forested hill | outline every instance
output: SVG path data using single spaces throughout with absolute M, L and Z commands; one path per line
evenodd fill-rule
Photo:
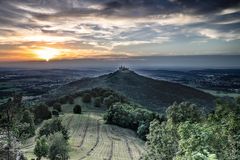
M 164 81 L 157 80 L 142 76 L 138 74 L 133 71 L 126 69 L 120 69 L 112 73 L 93 78 L 85 78 L 68 84 L 61 87 L 56 90 L 52 91 L 52 95 L 65 95 L 74 93 L 78 91 L 97 87 L 108 88 L 119 92 L 135 102 L 136 102 L 151 110 L 162 112 L 170 105 L 174 102 L 190 101 L 198 104 L 202 106 L 207 110 L 212 110 L 215 98 L 215 97 L 211 95 L 193 88 L 175 83 Z

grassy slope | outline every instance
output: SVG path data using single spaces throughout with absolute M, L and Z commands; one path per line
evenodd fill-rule
M 69 143 L 70 145 L 70 159 L 77 160 L 83 159 L 90 160 L 135 160 L 139 159 L 144 150 L 144 142 L 137 138 L 135 133 L 130 130 L 121 128 L 116 126 L 104 124 L 102 117 L 104 110 L 99 108 L 92 107 L 92 103 L 87 105 L 81 102 L 81 98 L 77 98 L 73 105 L 67 104 L 63 105 L 63 109 L 64 115 L 61 115 L 64 125 L 69 129 L 70 137 Z M 23 149 L 28 159 L 35 158 L 33 154 L 34 142 L 34 138 L 31 138 L 24 144 Z M 80 115 L 72 114 L 72 109 L 75 104 L 81 104 L 83 107 L 83 113 Z

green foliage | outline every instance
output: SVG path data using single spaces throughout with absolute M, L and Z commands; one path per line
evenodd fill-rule
M 54 118 L 52 119 L 44 122 L 44 123 L 40 129 L 39 130 L 39 137 L 43 136 L 47 136 L 47 137 L 57 132 L 61 132 L 66 140 L 70 138 L 69 137 L 67 130 L 62 124 L 60 119 L 58 118 Z
M 137 130 L 137 134 L 139 137 L 140 138 L 144 140 L 146 140 L 146 135 L 148 134 L 149 130 L 150 124 L 146 122 L 141 122 L 139 125 L 138 129 Z
M 122 103 L 116 103 L 109 108 L 104 116 L 106 123 L 119 125 L 119 126 L 132 129 L 136 131 L 139 130 L 138 134 L 139 136 L 140 137 L 144 139 L 145 136 L 148 132 L 148 127 L 145 127 L 155 118 L 157 118 L 157 115 L 154 113 L 145 109 L 137 108 L 137 107 L 130 104 Z
M 35 107 L 34 110 L 34 112 L 35 122 L 39 122 L 38 123 L 44 120 L 50 119 L 51 117 L 52 116 L 50 111 L 49 110 L 48 106 L 44 104 L 40 104 L 40 105 Z
M 223 100 L 225 101 L 218 101 L 216 107 L 215 112 L 211 114 L 204 118 L 199 111 L 192 105 L 188 103 L 180 103 L 179 105 L 175 104 L 168 108 L 167 113 L 167 121 L 163 123 L 156 121 L 151 122 L 149 135 L 147 137 L 147 154 L 145 154 L 144 159 L 169 159 L 184 160 L 188 159 L 193 160 L 214 160 L 219 159 L 223 160 L 227 159 L 232 160 L 240 159 L 240 119 L 239 104 L 237 100 L 231 101 Z
M 60 103 L 54 103 L 53 105 L 53 109 L 59 111 L 57 112 L 62 112 L 62 108 Z
M 89 93 L 85 93 L 82 98 L 82 101 L 85 103 L 90 103 L 91 101 L 91 95 Z
M 68 101 L 68 96 L 65 96 L 60 98 L 59 97 L 58 102 L 61 104 L 66 104 Z
M 43 157 L 47 157 L 48 153 L 49 146 L 48 146 L 47 142 L 46 137 L 42 137 L 38 139 L 37 140 L 34 150 L 34 153 L 39 160 Z
M 81 114 L 82 110 L 80 105 L 75 105 L 75 107 L 73 109 L 73 113 L 77 114 Z
M 171 123 L 177 124 L 181 122 L 189 121 L 193 122 L 197 122 L 200 121 L 201 117 L 202 117 L 202 113 L 200 112 L 195 104 L 188 102 L 183 102 L 179 104 L 175 103 L 173 105 L 169 106 L 167 110 L 166 109 L 167 119 L 171 121 L 173 122 Z
M 58 117 L 59 117 L 59 112 L 57 110 L 53 110 L 52 113 L 53 116 Z
M 194 123 L 187 122 L 180 124 L 180 125 L 178 129 L 178 133 L 180 137 L 179 144 L 179 151 L 177 154 L 176 159 L 192 159 L 196 160 L 201 159 L 210 159 L 210 157 L 215 157 L 216 159 L 216 152 L 215 148 L 216 142 L 217 142 L 219 137 L 215 137 L 215 129 L 211 125 L 199 123 Z
M 58 132 L 54 133 L 54 134 L 50 136 L 49 141 L 50 139 L 49 152 L 49 159 L 52 160 L 65 160 L 69 158 L 69 150 L 67 141 L 62 134 L 63 133 Z
M 178 146 L 177 141 L 176 133 L 175 128 L 171 124 L 164 122 L 161 123 L 160 121 L 156 120 L 155 120 L 151 122 L 149 130 L 149 134 L 147 136 L 147 153 L 144 158 L 144 159 L 149 160 L 157 160 L 159 159 L 172 160 L 177 151 Z
M 19 127 L 18 130 L 19 137 L 29 138 L 30 137 L 34 135 L 35 135 L 35 131 L 34 116 L 29 110 L 25 110 L 23 113 L 22 118 L 18 126 Z
M 104 105 L 108 108 L 113 104 L 120 101 L 119 100 L 118 98 L 113 96 L 114 95 L 109 95 L 108 97 L 104 98 L 104 102 L 103 100 Z
M 97 107 L 101 107 L 101 99 L 102 98 L 98 97 L 96 99 L 95 97 L 94 106 Z

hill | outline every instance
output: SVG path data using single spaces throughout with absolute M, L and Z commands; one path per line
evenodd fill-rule
M 145 77 L 136 73 L 135 72 L 125 68 L 120 68 L 120 69 L 112 73 L 93 78 L 84 78 L 80 80 L 72 82 L 57 89 L 58 90 L 51 91 L 51 95 L 59 95 L 57 96 L 64 95 L 74 93 L 81 90 L 89 89 L 99 87 L 105 88 L 109 88 L 118 92 L 124 95 L 131 100 L 142 105 L 147 108 L 155 111 L 162 112 L 170 105 L 174 102 L 190 101 L 198 104 L 204 106 L 204 110 L 210 110 L 213 108 L 214 102 L 215 97 L 210 94 L 203 92 L 193 88 L 176 83 L 152 79 L 152 78 Z

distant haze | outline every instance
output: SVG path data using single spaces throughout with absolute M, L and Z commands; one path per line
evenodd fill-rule
M 129 67 L 133 69 L 144 68 L 155 68 L 178 69 L 191 69 L 191 68 L 195 69 L 200 68 L 198 69 L 205 68 L 240 68 L 240 55 L 233 55 L 229 56 L 225 55 L 218 56 L 214 55 L 210 55 L 208 56 L 160 56 L 138 57 L 127 58 L 107 59 L 84 59 L 70 60 L 54 61 L 46 62 L 42 61 L 34 62 L 4 62 L 0 63 L 0 68 L 16 68 L 39 69 L 78 69 L 97 68 L 101 69 L 102 68 L 116 68 L 122 65 Z

